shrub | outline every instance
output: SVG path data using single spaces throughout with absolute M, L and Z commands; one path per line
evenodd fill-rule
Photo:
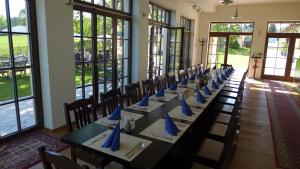
M 237 38 L 233 43 L 231 48 L 234 49 L 239 49 L 240 48 L 240 44 L 238 43 Z

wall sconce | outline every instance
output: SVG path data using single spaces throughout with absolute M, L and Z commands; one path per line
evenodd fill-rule
M 68 6 L 72 6 L 73 4 L 73 0 L 66 0 L 66 5 Z

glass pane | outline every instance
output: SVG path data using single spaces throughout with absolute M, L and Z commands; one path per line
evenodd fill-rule
M 112 40 L 110 39 L 106 39 L 106 47 L 105 54 L 104 55 L 106 60 L 107 60 L 110 59 L 108 60 L 112 59 Z
M 112 80 L 112 61 L 106 61 L 105 68 L 105 77 L 107 81 Z
M 82 64 L 76 64 L 75 75 L 75 81 L 76 87 L 82 86 Z
M 83 96 L 82 92 L 82 88 L 76 88 L 76 100 L 82 99 L 83 97 L 81 96 Z
M 7 28 L 7 24 L 6 9 L 6 5 L 5 0 L 0 0 L 0 31 L 5 32 L 9 31 L 8 30 Z M 1 37 L 1 33 L 0 35 Z
M 278 68 L 285 69 L 286 65 L 287 59 L 285 59 L 277 58 L 276 63 L 276 68 Z
M 290 77 L 295 77 L 296 70 L 291 70 Z
M 85 66 L 85 83 L 86 85 L 91 84 L 92 84 L 92 69 L 91 65 L 87 64 Z
M 112 83 L 111 82 L 107 82 L 106 85 L 106 90 L 105 91 L 113 90 L 112 89 Z
M 84 45 L 84 61 L 88 63 L 89 64 L 91 64 L 92 58 L 93 58 L 92 53 L 92 39 L 86 38 L 83 39 L 84 43 L 83 41 Z
M 97 50 L 98 48 L 97 53 L 98 51 L 97 55 L 97 57 L 98 55 L 97 60 L 103 60 L 104 58 L 104 39 L 98 39 L 97 42 Z
M 30 54 L 29 39 L 29 35 L 18 35 L 14 34 L 12 37 L 13 41 L 13 46 L 15 58 L 15 66 L 17 67 L 21 67 L 30 65 Z
M 73 28 L 74 36 L 80 36 L 80 11 L 78 11 L 74 10 L 73 13 Z
M 105 0 L 105 7 L 112 8 L 113 8 L 113 0 Z
M 130 11 L 130 7 L 131 5 L 130 4 L 131 0 L 123 0 L 123 5 L 124 5 L 123 9 L 124 7 L 123 11 L 129 13 Z
M 98 70 L 99 70 L 98 75 L 99 77 L 98 76 L 99 80 L 99 83 L 103 83 L 104 81 L 104 62 L 100 62 L 98 65 Z
M 1 43 L 0 48 L 0 69 L 2 68 L 6 68 L 11 67 L 10 54 L 9 44 L 8 40 L 8 36 L 4 34 L 0 34 L 0 45 Z M 1 74 L 1 70 L 0 72 Z
M 280 23 L 270 23 L 268 26 L 268 31 L 269 33 L 273 33 L 280 32 Z
M 118 10 L 123 11 L 123 0 L 115 0 L 115 9 Z
M 117 59 L 122 59 L 123 57 L 123 51 L 124 49 L 123 44 L 123 40 L 117 40 Z
M 93 96 L 93 86 L 91 85 L 89 85 L 85 87 L 85 98 L 89 98 Z
M 265 67 L 269 67 L 273 68 L 276 67 L 276 58 L 266 58 L 266 60 Z
M 20 113 L 21 127 L 22 129 L 34 126 L 35 124 L 36 126 L 36 117 L 34 101 L 33 99 L 29 99 L 31 100 L 20 101 L 19 104 Z
M 294 31 L 294 24 L 292 23 L 283 23 L 281 24 L 281 28 L 280 32 L 283 33 L 293 33 Z
M 81 57 L 81 42 L 80 38 L 74 38 L 74 55 L 75 63 L 77 64 L 81 62 L 82 62 L 83 57 Z
M 130 47 L 129 40 L 124 40 L 124 44 L 123 48 L 124 48 L 123 54 L 123 58 L 129 58 L 129 53 Z
M 300 33 L 300 23 L 296 23 L 295 25 L 294 32 L 295 33 Z
M 264 70 L 264 74 L 267 75 L 274 75 L 274 70 L 275 72 L 274 68 L 265 68 Z
M 123 63 L 124 65 L 122 58 L 121 60 L 117 60 L 117 76 L 118 78 L 123 77 Z
M 16 114 L 15 103 L 10 103 L 12 104 L 8 104 L 0 106 L 0 111 L 1 117 L 6 117 L 4 118 L 0 118 L 0 135 L 1 137 L 12 133 L 17 131 L 17 123 Z
M 104 0 L 94 0 L 94 4 L 96 4 L 102 6 L 104 5 Z
M 14 99 L 14 93 L 13 82 L 11 76 L 11 71 L 9 70 L 0 70 L 1 77 L 0 78 L 0 90 L 1 88 L 0 97 L 0 103 L 4 101 L 6 101 Z
M 128 59 L 124 59 L 123 62 L 124 63 L 123 70 L 123 74 L 124 76 L 128 76 L 129 74 L 128 69 L 129 71 L 129 66 L 128 68 L 129 64 L 129 60 Z
M 112 22 L 112 18 L 110 17 L 106 17 L 106 38 L 112 38 L 112 29 L 113 31 Z
M 97 15 L 97 37 L 100 38 L 104 38 L 104 17 L 99 15 Z
M 26 0 L 9 0 L 10 9 L 11 25 L 12 32 L 20 32 L 24 33 L 28 32 L 28 26 L 27 15 Z
M 123 27 L 123 21 L 119 19 L 117 21 L 117 39 L 123 39 L 124 34 Z
M 285 72 L 285 69 L 275 69 L 275 74 L 273 75 L 278 76 L 284 76 Z
M 91 13 L 89 13 L 83 12 L 83 36 L 86 37 L 92 37 L 92 33 L 91 18 Z
M 16 69 L 17 86 L 19 98 L 27 96 L 32 96 L 33 92 L 32 91 L 32 78 L 31 69 L 19 68 L 20 69 Z
M 277 38 L 269 38 L 268 41 L 268 47 L 278 47 L 279 43 L 279 39 Z

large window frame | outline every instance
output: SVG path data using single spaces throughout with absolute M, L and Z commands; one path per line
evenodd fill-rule
M 209 41 L 208 48 L 207 59 L 206 57 L 207 63 L 205 63 L 209 66 L 214 66 L 215 65 L 219 66 L 222 64 L 227 64 L 228 56 L 229 40 L 230 36 L 239 36 L 239 35 L 243 36 L 243 35 L 247 36 L 251 36 L 252 38 L 251 46 L 252 46 L 253 40 L 253 36 L 255 25 L 255 23 L 253 22 L 210 22 L 209 35 Z M 215 38 L 213 37 L 223 38 L 227 39 L 226 40 L 224 55 L 224 59 L 223 61 L 217 60 L 218 57 L 217 56 L 215 61 L 210 63 L 214 63 L 214 65 L 211 65 L 209 62 L 211 50 L 210 52 L 210 43 L 211 38 Z M 228 28 L 226 29 L 221 29 L 225 31 L 220 31 L 214 28 L 214 25 L 220 25 L 226 27 Z M 240 30 L 237 30 L 233 29 L 234 25 L 239 25 Z M 245 27 L 248 26 L 250 27 Z M 251 51 L 251 47 L 250 48 Z
M 163 68 L 163 60 L 167 60 L 162 57 L 163 53 L 162 51 L 163 47 L 163 40 L 167 41 L 167 37 L 163 37 L 163 28 L 170 27 L 171 11 L 165 8 L 151 2 L 149 4 L 149 9 L 150 11 L 148 17 L 149 22 L 148 31 L 148 50 L 149 48 L 148 55 L 147 77 L 151 79 L 153 77 L 162 75 L 164 71 Z
M 183 59 L 184 63 L 183 63 L 185 71 L 187 68 L 191 67 L 191 62 L 192 58 L 191 57 L 191 53 L 190 48 L 191 50 L 191 45 L 192 27 L 192 20 L 187 18 L 183 16 L 181 16 L 180 23 L 183 28 L 184 26 L 184 39 Z
M 10 14 L 11 5 L 9 0 L 4 0 L 6 11 L 5 10 L 7 27 L 6 31 L 0 30 L 1 36 L 7 36 L 8 40 L 9 54 L 9 61 L 8 66 L 0 67 L 0 71 L 8 72 L 9 76 L 12 81 L 13 91 L 13 98 L 9 100 L 4 101 L 0 103 L 0 107 L 2 110 L 1 106 L 6 106 L 10 104 L 14 107 L 16 115 L 16 120 L 17 130 L 2 136 L 0 134 L 0 142 L 17 137 L 17 136 L 26 134 L 34 130 L 42 128 L 44 124 L 43 119 L 43 115 L 41 87 L 40 75 L 38 43 L 36 13 L 36 5 L 34 0 L 24 0 L 25 6 L 25 10 L 24 14 L 26 18 L 26 31 L 12 30 L 13 25 Z M 27 37 L 28 47 L 28 52 L 22 53 L 23 54 L 27 53 L 28 55 L 27 59 L 23 64 L 19 64 L 19 61 L 17 61 L 18 54 L 16 54 L 15 38 L 13 38 L 17 36 L 22 36 Z M 28 102 L 24 104 L 31 104 L 34 117 L 32 117 L 34 121 L 30 126 L 22 126 L 22 116 L 20 112 L 23 111 L 21 107 L 21 102 L 27 102 Z M 21 82 L 18 78 L 22 72 L 26 75 L 28 72 L 30 77 L 29 82 L 30 84 L 25 85 L 30 85 L 31 89 L 30 95 L 24 95 L 20 93 L 21 87 Z M 9 117 L 0 117 L 0 118 L 5 119 Z M 0 90 L 8 90 L 3 88 Z
M 92 86 L 92 94 L 96 103 L 100 103 L 100 98 L 99 100 L 100 93 L 113 89 L 121 88 L 124 93 L 125 85 L 131 83 L 131 54 L 132 42 L 131 38 L 132 30 L 131 26 L 132 18 L 131 14 L 132 8 L 132 4 L 130 0 L 130 7 L 129 12 L 125 12 L 104 7 L 93 3 L 93 1 L 89 2 L 74 0 L 74 11 L 86 12 L 91 14 L 92 47 L 91 52 L 92 58 L 90 62 L 92 69 L 92 83 L 88 85 Z M 86 85 L 82 83 L 81 86 L 77 86 L 77 89 L 80 88 L 83 96 L 76 99 L 87 98 L 91 95 L 86 95 L 85 90 Z M 103 36 L 98 35 L 99 26 L 103 26 Z M 82 74 L 81 78 L 84 83 L 84 68 L 82 68 Z M 81 56 L 84 56 L 83 46 L 81 44 Z M 81 64 L 87 64 L 82 57 Z M 97 22 L 102 20 L 102 25 Z M 100 91 L 102 86 L 104 90 Z M 112 24 L 108 27 L 108 23 Z M 100 72 L 103 71 L 104 75 Z
M 294 79 L 292 75 L 292 73 L 294 70 L 293 66 L 295 66 L 296 57 L 294 56 L 296 51 L 299 47 L 295 47 L 296 42 L 300 43 L 299 42 L 300 36 L 300 21 L 272 21 L 267 23 L 266 35 L 265 46 L 263 64 L 261 74 L 262 74 L 262 78 L 268 79 L 279 80 L 287 81 L 291 81 Z M 272 58 L 276 60 L 275 62 L 277 63 L 278 56 L 270 57 L 268 57 L 268 48 L 270 48 L 270 46 L 268 46 L 270 38 L 271 39 L 288 39 L 288 41 L 287 46 L 283 47 L 282 45 L 278 44 L 276 48 L 277 52 L 283 48 L 285 48 L 284 52 L 286 53 L 286 65 L 284 65 L 284 75 L 280 76 L 275 74 L 275 69 L 279 69 L 281 68 L 272 67 L 268 67 L 266 61 L 267 63 L 267 59 L 272 59 Z M 265 68 L 273 68 L 274 70 L 274 75 L 270 75 L 265 73 Z M 288 25 L 294 25 L 292 30 L 286 30 L 287 26 Z M 278 57 L 280 58 L 278 59 L 284 59 L 282 58 Z M 280 64 L 282 63 L 281 61 Z

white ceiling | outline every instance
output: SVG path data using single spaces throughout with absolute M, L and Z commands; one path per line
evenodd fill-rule
M 219 2 L 222 0 L 183 0 L 190 3 L 194 3 L 196 2 L 202 8 L 207 12 L 212 11 L 214 11 L 216 6 L 221 5 L 225 5 Z M 300 2 L 300 0 L 238 0 L 239 4 L 245 5 L 254 4 L 262 4 L 279 3 L 285 3 Z M 237 0 L 233 0 L 235 5 Z

